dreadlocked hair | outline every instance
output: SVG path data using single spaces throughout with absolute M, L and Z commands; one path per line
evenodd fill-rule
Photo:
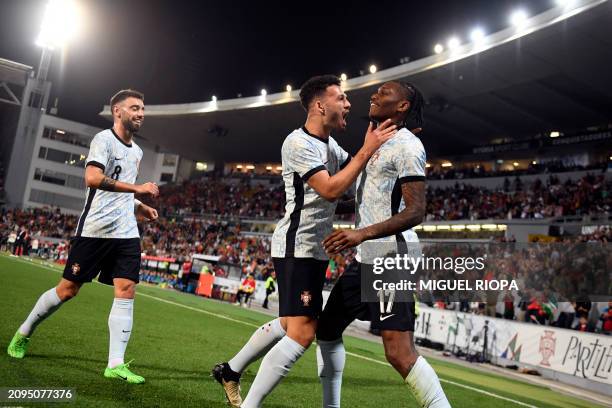
M 424 115 L 423 117 L 424 105 L 425 105 L 423 96 L 421 92 L 412 84 L 408 82 L 402 81 L 398 81 L 404 91 L 405 91 L 407 100 L 410 102 L 410 107 L 407 115 L 403 123 L 405 127 L 410 120 L 414 121 L 417 127 L 422 127 L 424 123 Z

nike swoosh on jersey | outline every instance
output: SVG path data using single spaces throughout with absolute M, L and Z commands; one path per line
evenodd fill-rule
M 391 315 L 384 316 L 380 316 L 380 321 L 383 321 L 395 315 L 396 314 L 389 314 Z

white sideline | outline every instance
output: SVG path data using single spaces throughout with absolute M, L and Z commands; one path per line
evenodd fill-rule
M 211 312 L 201 309 L 189 306 L 140 292 L 136 292 L 137 296 L 143 296 L 165 303 L 173 305 L 197 312 L 252 327 L 257 328 L 259 325 L 237 319 L 232 318 L 228 316 Z M 441 382 L 446 383 L 469 390 L 506 401 L 522 406 L 532 408 L 537 408 L 537 406 L 532 405 L 497 394 L 459 383 L 453 381 L 440 378 Z M 8 257 L 4 255 L 6 258 L 24 263 L 34 264 L 43 268 L 53 271 L 60 274 L 62 272 L 56 268 L 51 267 L 42 263 L 35 262 L 32 260 L 26 260 L 19 258 Z M 386 362 L 382 361 L 346 351 L 346 354 L 356 358 L 382 365 L 391 366 Z M 97 280 L 93 282 L 99 283 Z

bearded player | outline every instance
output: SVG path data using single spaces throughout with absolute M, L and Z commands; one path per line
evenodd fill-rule
M 16 332 L 6 352 L 13 358 L 23 358 L 36 327 L 68 301 L 77 295 L 82 285 L 96 278 L 102 283 L 114 286 L 114 299 L 108 320 L 110 338 L 108 363 L 103 376 L 137 384 L 144 383 L 144 378 L 132 372 L 124 361 L 124 356 L 133 326 L 133 307 L 136 285 L 139 281 L 141 253 L 139 232 L 137 227 L 136 214 L 148 220 L 155 220 L 158 216 L 157 211 L 135 199 L 134 194 L 155 197 L 160 191 L 155 183 L 135 184 L 143 152 L 133 140 L 133 136 L 140 128 L 144 119 L 144 97 L 142 93 L 132 90 L 123 90 L 111 97 L 110 106 L 114 122 L 113 127 L 96 134 L 92 141 L 86 162 L 85 177 L 87 188 L 86 201 L 78 223 L 62 278 L 57 286 L 43 293 L 26 319 Z

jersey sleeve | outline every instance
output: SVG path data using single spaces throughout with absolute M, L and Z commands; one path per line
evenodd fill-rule
M 109 158 L 110 153 L 108 144 L 102 135 L 98 134 L 93 138 L 91 143 L 88 156 L 86 160 L 86 166 L 92 165 L 99 168 L 105 171 Z
M 395 152 L 393 159 L 401 183 L 413 181 L 425 181 L 426 152 L 423 146 L 419 139 L 415 139 L 413 142 L 402 144 Z
M 339 145 L 335 142 L 335 149 L 338 160 L 338 163 L 340 163 L 340 170 L 344 169 L 351 159 L 351 155 L 347 152 Z
M 322 170 L 327 170 L 317 149 L 310 142 L 298 137 L 289 137 L 283 145 L 282 152 L 283 166 L 293 172 L 297 172 L 302 179 L 306 181 L 313 175 Z

